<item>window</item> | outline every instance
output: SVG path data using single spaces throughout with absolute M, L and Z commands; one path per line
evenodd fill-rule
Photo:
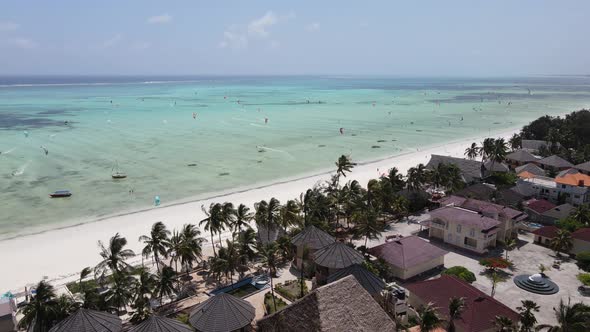
M 579 199 L 580 197 L 580 195 L 574 195 L 574 198 Z
M 461 225 L 457 225 L 456 231 L 458 232 L 456 233 L 461 233 Z
M 470 232 L 470 236 L 473 237 L 475 237 L 475 229 L 473 228 L 471 228 Z
M 567 188 L 566 187 L 566 185 L 562 184 L 561 187 L 563 189 Z

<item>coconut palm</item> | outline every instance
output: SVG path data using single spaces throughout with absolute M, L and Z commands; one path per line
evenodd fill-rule
M 206 241 L 204 238 L 200 237 L 201 233 L 195 225 L 191 224 L 185 224 L 182 229 L 180 236 L 181 239 L 179 248 L 178 249 L 177 255 L 183 267 L 186 269 L 187 275 L 189 274 L 194 262 L 198 260 L 202 259 L 202 244 Z
M 222 242 L 221 235 L 222 231 L 224 231 L 226 226 L 230 228 L 230 230 L 232 226 L 235 222 L 236 216 L 235 218 L 236 212 L 236 211 L 232 203 L 228 202 L 226 202 L 222 204 L 222 222 L 218 231 L 219 239 L 220 246 L 222 246 Z
M 417 314 L 417 319 L 419 324 L 420 330 L 425 332 L 430 331 L 434 329 L 443 325 L 444 321 L 437 312 L 438 308 L 435 307 L 433 303 L 429 303 L 425 306 L 422 306 L 418 309 Z
M 57 298 L 54 310 L 54 318 L 56 323 L 66 318 L 73 313 L 80 307 L 79 303 L 75 301 L 69 295 L 62 294 Z
M 488 157 L 492 162 L 492 171 L 494 163 L 499 163 L 503 162 L 508 152 L 508 147 L 504 139 L 505 138 L 498 138 L 493 141 L 493 146 L 491 151 L 489 152 Z
M 482 158 L 482 163 L 490 157 L 493 152 L 495 145 L 495 139 L 493 138 L 485 138 L 481 145 L 479 152 L 479 153 Z
M 273 197 L 268 203 L 264 200 L 260 202 L 255 204 L 255 209 L 256 211 L 255 216 L 256 224 L 260 230 L 260 228 L 266 229 L 267 235 L 267 241 L 271 242 L 270 233 L 275 230 L 279 224 L 281 208 L 280 201 Z
M 250 228 L 249 223 L 254 219 L 254 215 L 246 205 L 240 204 L 236 210 L 234 222 L 232 226 L 234 234 L 239 234 L 242 230 L 243 227 Z
M 466 147 L 464 154 L 468 159 L 473 160 L 479 156 L 480 154 L 480 149 L 477 143 L 473 142 L 467 149 Z
M 51 328 L 55 318 L 57 301 L 53 286 L 44 281 L 40 281 L 35 288 L 35 294 L 20 310 L 24 316 L 19 323 L 19 327 L 27 329 L 33 332 L 47 332 Z M 32 330 L 29 328 L 34 321 L 34 329 Z
M 200 221 L 199 226 L 204 225 L 204 230 L 210 232 L 211 239 L 211 243 L 213 247 L 214 258 L 217 254 L 215 248 L 214 238 L 213 237 L 215 233 L 221 232 L 223 225 L 224 220 L 223 211 L 223 206 L 219 203 L 211 203 L 207 211 L 202 205 L 201 208 L 204 213 L 208 217 Z
M 534 331 L 534 328 L 537 322 L 534 312 L 539 312 L 540 307 L 533 301 L 529 300 L 521 300 L 522 306 L 517 307 L 520 317 L 520 332 L 530 332 Z
M 236 245 L 234 241 L 226 240 L 226 247 L 220 248 L 219 253 L 219 257 L 225 260 L 225 274 L 230 276 L 230 283 L 233 288 L 233 276 L 236 271 L 237 273 L 240 263 L 240 259 L 238 249 L 238 245 Z
M 550 244 L 551 248 L 555 251 L 558 256 L 560 255 L 560 251 L 566 253 L 570 251 L 573 245 L 571 234 L 569 231 L 561 229 L 557 231 L 557 235 L 551 240 Z
M 566 305 L 561 298 L 558 308 L 554 308 L 555 316 L 559 325 L 541 325 L 537 326 L 536 330 L 545 330 L 549 332 L 584 332 L 590 330 L 590 307 L 580 302 L 573 305 L 571 305 L 571 301 L 569 298 L 567 305 Z
M 104 276 L 107 270 L 114 274 L 130 268 L 129 264 L 125 262 L 125 260 L 135 256 L 134 252 L 129 249 L 124 249 L 128 241 L 117 233 L 110 239 L 107 247 L 99 240 L 98 245 L 101 250 L 100 254 L 103 260 L 95 267 L 95 274 L 99 274 Z
M 134 297 L 133 290 L 135 287 L 136 279 L 131 275 L 124 271 L 122 272 L 117 272 L 112 274 L 112 282 L 109 289 L 107 294 L 106 299 L 112 306 L 118 310 L 124 309 L 124 311 L 127 311 L 127 305 Z
M 514 332 L 515 330 L 514 322 L 509 318 L 505 316 L 496 316 L 494 320 L 494 324 L 496 328 L 496 331 L 501 332 Z
M 356 166 L 356 163 L 353 163 L 349 156 L 343 155 L 341 155 L 335 164 L 337 168 L 336 175 L 338 179 L 341 176 L 346 177 L 346 172 L 351 172 L 353 167 Z
M 237 239 L 238 249 L 237 247 L 239 258 L 240 256 L 240 262 L 242 266 L 245 266 L 251 261 L 255 258 L 256 254 L 253 248 L 255 248 L 256 244 L 256 233 L 253 229 L 249 228 L 239 234 Z
M 365 241 L 364 245 L 366 248 L 368 239 L 378 239 L 382 232 L 384 228 L 384 226 L 382 222 L 378 220 L 378 214 L 376 210 L 370 206 L 364 209 L 359 210 L 354 213 L 352 218 L 355 224 L 355 233 L 359 236 L 365 236 Z
M 179 253 L 183 244 L 183 239 L 181 234 L 176 230 L 174 230 L 168 242 L 167 255 L 170 259 L 170 264 L 174 263 L 175 267 L 175 271 L 178 272 L 178 262 L 180 259 Z
M 510 138 L 508 143 L 509 143 L 511 149 L 514 150 L 521 148 L 522 142 L 522 138 L 520 134 L 514 133 L 511 138 Z
M 590 204 L 582 204 L 575 209 L 571 216 L 573 219 L 587 227 L 590 223 Z
M 278 248 L 275 242 L 265 244 L 259 243 L 257 246 L 257 252 L 260 257 L 262 261 L 263 266 L 267 267 L 269 274 L 271 286 L 271 292 L 273 299 L 273 305 L 276 312 L 276 302 L 274 292 L 273 278 L 276 274 L 277 265 L 279 262 Z
M 505 258 L 507 261 L 509 257 L 508 256 L 509 251 L 511 251 L 515 248 L 517 244 L 517 240 L 513 238 L 510 238 L 504 241 L 505 256 Z
M 448 332 L 455 332 L 456 328 L 455 327 L 455 320 L 461 319 L 461 315 L 466 308 L 465 299 L 461 297 L 452 297 L 449 302 L 449 317 Z
M 140 268 L 136 271 L 138 272 L 137 279 L 135 285 L 134 293 L 136 298 L 146 297 L 148 298 L 152 296 L 154 292 L 155 286 L 157 281 L 156 276 L 149 272 L 149 270 L 145 268 Z
M 411 167 L 408 171 L 406 184 L 407 184 L 408 189 L 413 190 L 418 190 L 422 188 L 427 181 L 428 176 L 428 172 L 425 166 L 421 163 L 415 167 Z
M 175 292 L 175 286 L 177 279 L 176 272 L 172 268 L 168 266 L 164 266 L 161 271 L 159 271 L 156 277 L 155 294 L 159 299 L 160 305 L 164 296 L 168 296 L 168 297 L 172 296 Z
M 160 256 L 166 258 L 167 258 L 167 249 L 170 232 L 166 228 L 163 222 L 159 221 L 152 225 L 150 236 L 143 235 L 139 237 L 139 241 L 143 242 L 145 246 L 142 251 L 142 257 L 147 258 L 153 254 L 153 258 L 155 263 L 158 270 L 159 271 Z
M 398 192 L 404 189 L 405 185 L 405 182 L 403 178 L 403 175 L 399 173 L 399 170 L 395 167 L 391 167 L 393 168 L 389 169 L 388 174 L 386 178 L 389 181 L 394 192 Z
M 285 204 L 280 207 L 280 223 L 281 227 L 286 230 L 292 226 L 297 226 L 301 225 L 301 219 L 299 206 L 295 200 L 288 200 Z

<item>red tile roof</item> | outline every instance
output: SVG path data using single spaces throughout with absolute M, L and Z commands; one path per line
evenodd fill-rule
M 583 241 L 590 242 L 590 228 L 582 228 L 573 232 L 571 236 L 572 236 L 572 238 L 581 240 Z
M 455 196 L 451 195 L 441 200 L 440 205 L 453 205 L 461 207 L 470 210 L 478 212 L 485 210 L 489 210 L 493 209 L 501 216 L 505 216 L 510 219 L 519 219 L 523 214 L 522 212 L 508 207 L 493 203 L 474 199 Z
M 439 278 L 413 283 L 406 286 L 410 293 L 410 297 L 415 296 L 425 303 L 433 302 L 441 315 L 448 317 L 448 306 L 450 297 L 464 297 L 466 306 L 461 319 L 455 321 L 459 330 L 469 332 L 486 331 L 494 328 L 494 320 L 496 316 L 504 316 L 509 318 L 514 321 L 518 321 L 519 316 L 515 311 L 462 280 L 452 276 L 444 275 Z
M 525 206 L 530 209 L 540 214 L 541 214 L 556 207 L 556 205 L 544 199 L 532 199 L 525 202 L 524 203 Z
M 466 227 L 475 227 L 478 229 L 483 231 L 492 229 L 499 226 L 501 223 L 500 221 L 483 215 L 471 210 L 453 206 L 445 206 L 429 212 L 430 216 L 430 220 L 441 220 L 447 223 L 454 222 L 462 225 Z
M 369 249 L 369 253 L 374 256 L 385 260 L 391 265 L 405 269 L 413 267 L 447 254 L 448 252 L 435 246 L 424 240 L 416 236 L 409 236 L 397 240 L 391 241 Z
M 532 232 L 533 234 L 549 238 L 554 238 L 559 230 L 559 228 L 555 226 L 544 226 Z

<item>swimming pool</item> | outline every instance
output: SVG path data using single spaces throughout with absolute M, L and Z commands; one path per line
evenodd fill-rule
M 237 282 L 232 285 L 226 286 L 216 289 L 209 293 L 209 295 L 216 295 L 220 293 L 225 293 L 233 295 L 237 297 L 244 298 L 252 294 L 269 287 L 269 283 L 265 282 L 267 280 L 266 276 L 258 276 L 256 277 L 249 277 L 241 280 Z

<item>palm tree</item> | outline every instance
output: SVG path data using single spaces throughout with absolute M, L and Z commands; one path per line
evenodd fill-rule
M 583 204 L 579 206 L 578 206 L 571 215 L 573 219 L 587 227 L 590 223 L 590 204 Z
M 430 331 L 436 328 L 441 326 L 444 322 L 437 312 L 438 308 L 435 307 L 433 303 L 429 303 L 425 306 L 421 306 L 417 313 L 417 319 L 419 323 L 420 331 L 425 332 Z
M 195 225 L 191 224 L 185 224 L 182 229 L 180 236 L 181 240 L 179 248 L 177 253 L 176 253 L 180 260 L 182 265 L 186 269 L 187 275 L 189 274 L 194 262 L 202 258 L 202 244 L 206 241 L 204 238 L 200 237 L 201 233 Z
M 135 284 L 135 288 L 134 292 L 137 300 L 137 298 L 145 297 L 153 295 L 155 287 L 157 281 L 155 276 L 149 272 L 149 270 L 145 268 L 138 268 L 138 275 L 137 280 Z
M 504 139 L 503 138 L 499 138 L 495 140 L 494 139 L 492 149 L 489 153 L 488 155 L 489 159 L 493 162 L 491 167 L 493 171 L 493 166 L 495 162 L 501 163 L 505 158 L 508 152 L 508 147 Z
M 109 270 L 114 274 L 130 268 L 129 264 L 125 262 L 125 260 L 135 256 L 134 252 L 129 249 L 124 249 L 128 241 L 117 233 L 110 239 L 108 247 L 105 247 L 102 241 L 97 242 L 101 250 L 100 254 L 103 259 L 95 268 L 95 274 L 99 274 L 104 276 L 106 271 Z
M 72 299 L 70 296 L 63 294 L 57 298 L 54 310 L 54 314 L 55 322 L 57 323 L 66 318 L 77 310 L 80 306 L 80 304 Z
M 464 154 L 468 159 L 473 160 L 478 156 L 480 155 L 480 149 L 477 143 L 473 142 L 470 147 L 466 148 Z
M 280 207 L 280 224 L 286 231 L 289 227 L 294 226 L 301 225 L 301 219 L 299 206 L 295 200 L 288 200 L 285 204 Z
M 35 288 L 35 294 L 30 301 L 25 304 L 21 311 L 24 316 L 19 323 L 19 327 L 26 328 L 30 331 L 39 332 L 47 332 L 52 326 L 55 316 L 55 311 L 57 303 L 56 301 L 56 297 L 53 286 L 44 281 L 40 281 Z M 34 330 L 28 329 L 34 321 Z
M 162 302 L 163 296 L 168 296 L 168 297 L 172 296 L 175 292 L 175 284 L 177 280 L 176 273 L 172 268 L 168 266 L 164 266 L 162 270 L 158 272 L 156 279 L 157 281 L 155 287 L 155 293 L 159 298 L 160 305 Z
M 233 277 L 234 273 L 238 270 L 240 261 L 237 245 L 232 241 L 226 240 L 226 247 L 220 249 L 219 256 L 226 260 L 225 267 L 225 275 L 230 274 L 230 283 L 233 289 Z
M 514 322 L 509 318 L 505 316 L 496 316 L 494 320 L 494 325 L 495 325 L 498 332 L 511 332 L 515 331 Z
M 558 256 L 560 255 L 560 251 L 566 253 L 570 251 L 573 245 L 571 234 L 569 231 L 561 229 L 557 231 L 557 235 L 551 240 L 550 244 L 551 248 L 555 251 Z
M 142 257 L 148 258 L 152 253 L 158 272 L 160 267 L 159 265 L 160 261 L 159 259 L 160 255 L 165 258 L 167 258 L 167 254 L 168 238 L 170 234 L 163 222 L 159 221 L 152 225 L 150 236 L 143 235 L 139 237 L 139 241 L 143 242 L 145 246 L 142 251 Z
M 202 210 L 208 217 L 200 221 L 199 226 L 205 224 L 204 229 L 205 231 L 209 231 L 211 236 L 211 243 L 213 247 L 214 257 L 218 255 L 217 254 L 215 248 L 214 237 L 213 239 L 214 234 L 220 232 L 224 221 L 223 218 L 223 206 L 219 203 L 211 203 L 208 212 L 202 205 L 201 208 Z
M 449 317 L 448 332 L 455 332 L 456 328 L 455 327 L 455 320 L 460 319 L 462 314 L 466 307 L 465 298 L 451 297 L 449 304 Z
M 106 299 L 110 304 L 118 310 L 122 308 L 127 312 L 127 305 L 130 300 L 134 298 L 133 290 L 135 287 L 136 279 L 131 275 L 126 272 L 117 272 L 112 274 L 112 283 L 108 292 Z
M 182 249 L 181 248 L 183 244 L 183 239 L 181 234 L 176 230 L 174 230 L 170 239 L 168 242 L 168 247 L 167 256 L 172 258 L 171 259 L 171 263 L 175 263 L 175 271 L 178 272 L 178 262 L 180 259 L 179 253 L 180 253 Z
M 367 207 L 367 208 L 357 211 L 353 214 L 353 220 L 355 224 L 356 232 L 357 236 L 365 236 L 365 241 L 364 245 L 366 248 L 368 239 L 378 239 L 382 232 L 384 228 L 383 223 L 378 220 L 378 214 L 376 210 L 371 207 Z
M 237 240 L 238 246 L 237 251 L 238 249 L 238 254 L 240 258 L 241 265 L 245 266 L 251 261 L 255 258 L 256 254 L 253 249 L 256 245 L 256 234 L 254 230 L 249 228 L 240 233 Z
M 492 283 L 491 295 L 489 295 L 493 298 L 495 294 L 496 288 L 498 283 L 504 281 L 502 277 L 498 274 L 496 270 L 494 268 L 491 273 L 487 275 Z
M 351 172 L 353 167 L 356 166 L 356 163 L 353 163 L 349 156 L 343 155 L 341 155 L 335 164 L 337 168 L 337 169 L 336 175 L 338 180 L 340 176 L 346 177 L 346 172 Z
M 276 302 L 274 293 L 273 278 L 276 274 L 277 265 L 279 260 L 278 253 L 278 248 L 275 242 L 265 244 L 259 243 L 257 246 L 257 254 L 261 257 L 263 266 L 267 267 L 269 274 L 271 286 L 271 292 L 273 299 L 273 304 L 276 312 Z
M 495 139 L 491 138 L 486 138 L 482 143 L 480 148 L 479 153 L 482 158 L 482 163 L 491 156 L 492 153 L 494 149 L 495 143 Z
M 218 231 L 219 239 L 220 246 L 222 246 L 222 242 L 221 235 L 222 231 L 225 230 L 225 226 L 231 227 L 235 222 L 236 216 L 235 218 L 236 212 L 236 211 L 232 203 L 228 202 L 224 202 L 222 206 L 222 222 Z
M 389 181 L 394 192 L 398 192 L 404 189 L 405 185 L 405 182 L 403 178 L 403 175 L 399 173 L 399 171 L 396 167 L 392 167 L 389 171 L 387 176 L 387 180 Z
M 514 150 L 518 149 L 521 147 L 522 143 L 522 138 L 520 134 L 514 133 L 510 139 L 509 140 L 509 144 L 511 149 Z
M 508 260 L 508 252 L 512 250 L 516 247 L 517 243 L 516 239 L 512 238 L 508 238 L 510 239 L 505 240 L 504 247 L 505 245 L 505 259 Z
M 417 190 L 422 189 L 423 185 L 427 182 L 427 171 L 425 166 L 421 163 L 415 167 L 411 167 L 408 171 L 407 179 L 406 184 L 407 182 L 407 187 L 411 190 Z
M 533 301 L 529 300 L 521 300 L 522 306 L 517 307 L 520 317 L 520 332 L 530 332 L 534 331 L 534 328 L 537 322 L 534 312 L 539 312 L 540 307 Z
M 253 220 L 254 216 L 254 214 L 250 212 L 250 209 L 246 206 L 244 204 L 240 204 L 236 210 L 235 218 L 233 226 L 234 232 L 234 234 L 238 234 L 242 231 L 242 227 L 245 227 L 250 228 L 249 223 Z
M 541 325 L 537 326 L 537 330 L 547 329 L 548 332 L 582 332 L 590 330 L 590 307 L 580 302 L 573 305 L 571 305 L 571 299 L 568 300 L 567 306 L 561 298 L 558 309 L 554 308 L 555 314 L 558 324 L 554 326 L 548 325 Z
M 280 201 L 273 197 L 268 203 L 264 200 L 260 202 L 255 204 L 256 211 L 255 216 L 256 223 L 259 229 L 262 228 L 267 231 L 267 241 L 270 242 L 270 233 L 276 229 L 279 224 L 280 219 L 281 215 L 281 208 Z

